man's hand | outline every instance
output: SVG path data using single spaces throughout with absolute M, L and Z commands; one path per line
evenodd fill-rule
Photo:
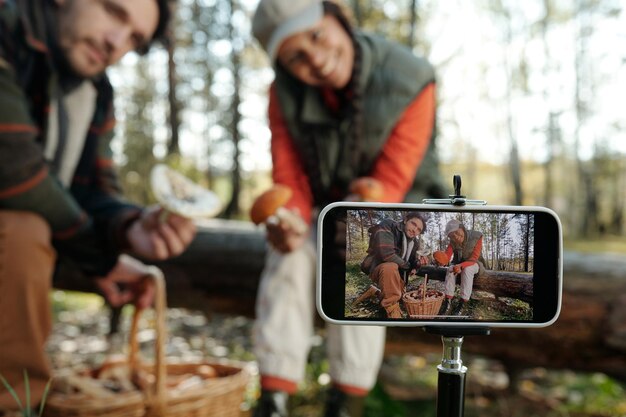
M 457 274 L 461 273 L 462 269 L 463 269 L 462 266 L 457 264 L 450 267 L 450 270 L 455 274 Z
M 148 277 L 151 273 L 152 268 L 129 256 L 121 254 L 116 265 L 107 276 L 95 280 L 96 284 L 109 304 L 114 307 L 118 307 L 126 304 L 132 302 L 139 308 L 148 308 L 153 302 L 155 293 L 154 286 Z
M 275 222 L 266 222 L 267 239 L 272 246 L 280 252 L 285 253 L 291 252 L 303 245 L 308 235 L 308 226 L 303 227 L 303 222 L 301 218 L 297 217 L 298 221 L 302 222 L 302 224 L 297 225 L 289 218 L 291 217 L 285 218 L 274 217 L 278 220 Z M 293 216 L 297 216 L 295 212 Z
M 196 227 L 192 220 L 173 213 L 163 213 L 164 209 L 159 206 L 154 206 L 145 210 L 141 218 L 134 222 L 129 228 L 127 232 L 127 239 L 130 244 L 132 253 L 144 259 L 157 260 L 163 260 L 180 255 L 189 245 L 195 236 L 196 232 Z

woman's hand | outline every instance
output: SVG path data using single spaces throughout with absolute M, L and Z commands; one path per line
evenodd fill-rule
M 294 211 L 288 211 L 289 215 L 274 216 L 272 220 L 266 222 L 267 239 L 274 248 L 280 252 L 287 253 L 299 248 L 305 241 L 309 233 L 309 228 L 300 217 Z

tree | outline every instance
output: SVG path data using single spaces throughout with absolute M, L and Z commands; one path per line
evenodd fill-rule
M 126 105 L 122 126 L 123 132 L 123 152 L 125 160 L 120 169 L 120 173 L 125 191 L 126 196 L 132 201 L 139 204 L 146 204 L 153 201 L 145 180 L 149 178 L 150 171 L 156 160 L 154 154 L 154 126 L 156 93 L 153 88 L 153 76 L 150 72 L 151 65 L 148 60 L 140 60 L 136 67 L 136 78 L 134 82 L 134 87 Z
M 241 80 L 240 76 L 241 68 L 240 50 L 242 46 L 242 41 L 238 36 L 233 24 L 233 19 L 231 18 L 228 24 L 229 39 L 231 40 L 231 51 L 230 56 L 233 80 L 233 90 L 230 108 L 231 120 L 229 129 L 234 151 L 233 160 L 233 166 L 231 173 L 232 192 L 229 204 L 227 206 L 225 212 L 226 217 L 232 218 L 240 212 L 240 205 L 239 200 L 241 189 L 240 142 L 239 124 L 241 119 L 241 115 L 239 109 L 241 102 Z M 231 15 L 235 15 L 237 6 L 235 0 L 229 0 Z

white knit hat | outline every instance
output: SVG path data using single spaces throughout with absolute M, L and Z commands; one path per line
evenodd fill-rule
M 448 236 L 452 233 L 461 228 L 462 224 L 459 220 L 453 219 L 447 222 L 445 229 L 445 235 Z
M 282 42 L 288 37 L 296 33 L 304 31 L 314 26 L 324 16 L 323 5 L 320 0 L 261 0 L 257 7 L 252 23 L 252 32 L 262 46 L 267 52 L 272 62 L 275 61 L 278 50 Z

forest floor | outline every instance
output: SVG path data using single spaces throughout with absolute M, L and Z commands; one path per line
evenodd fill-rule
M 487 321 L 516 320 L 528 320 L 532 318 L 532 310 L 529 304 L 512 298 L 502 297 L 497 298 L 487 292 L 475 290 L 466 306 L 463 307 L 462 316 Z M 386 313 L 379 303 L 377 297 L 373 297 L 358 303 L 356 301 L 371 285 L 372 281 L 369 277 L 360 271 L 358 264 L 349 264 L 346 269 L 346 296 L 345 313 L 346 317 L 365 318 L 386 318 Z M 426 293 L 428 300 L 420 310 L 418 306 L 420 299 L 413 300 L 414 311 L 409 311 L 407 302 L 400 302 L 403 317 L 408 318 L 411 313 L 437 315 L 444 298 L 444 281 L 428 280 L 414 275 L 409 277 L 406 287 L 406 293 L 414 293 L 419 298 L 423 292 L 423 287 L 426 283 Z M 456 300 L 460 298 L 459 286 L 456 286 Z
M 465 413 L 467 417 L 479 416 L 534 417 L 609 417 L 626 416 L 626 386 L 602 374 L 584 374 L 565 371 L 552 371 L 541 368 L 528 369 L 512 381 L 499 363 L 483 358 L 464 355 L 463 359 L 469 370 L 467 382 Z M 55 369 L 86 366 L 95 367 L 110 355 L 124 352 L 131 314 L 131 308 L 124 308 L 119 335 L 109 336 L 109 313 L 98 296 L 58 291 L 52 293 L 55 316 L 53 334 L 48 344 L 48 350 Z M 259 393 L 257 368 L 251 348 L 251 336 L 252 320 L 244 317 L 216 315 L 207 318 L 203 313 L 181 309 L 168 309 L 167 320 L 169 335 L 166 350 L 167 354 L 184 360 L 195 361 L 227 359 L 235 361 L 247 369 L 251 376 L 241 410 L 242 416 L 249 416 Z M 367 398 L 365 416 L 370 417 L 427 417 L 436 415 L 437 364 L 441 361 L 440 355 L 405 355 L 385 357 L 377 385 Z M 322 328 L 314 338 L 305 380 L 291 403 L 292 417 L 316 417 L 322 415 L 324 392 L 329 382 L 328 365 L 324 357 L 324 339 Z M 141 330 L 138 334 L 144 356 L 150 358 L 156 334 L 149 326 L 154 321 L 149 311 L 141 321 Z

